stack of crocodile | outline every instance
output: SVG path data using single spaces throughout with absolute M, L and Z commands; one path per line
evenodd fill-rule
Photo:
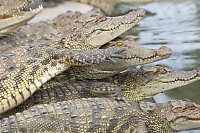
M 136 132 L 142 133 L 153 132 L 177 132 L 183 130 L 191 130 L 200 129 L 200 106 L 189 100 L 172 100 L 167 103 L 160 103 L 142 102 L 142 100 L 152 97 L 157 94 L 177 87 L 191 83 L 200 79 L 200 69 L 189 71 L 176 71 L 161 65 L 147 65 L 132 71 L 125 71 L 127 68 L 157 61 L 168 57 L 173 53 L 171 49 L 163 46 L 158 49 L 152 49 L 143 47 L 139 45 L 131 38 L 122 39 L 117 37 L 124 32 L 131 28 L 141 20 L 145 14 L 145 10 L 139 7 L 126 15 L 115 17 L 104 17 L 98 9 L 94 9 L 84 14 L 77 12 L 67 12 L 57 16 L 54 20 L 21 26 L 16 19 L 17 16 L 10 17 L 7 26 L 10 23 L 11 30 L 5 26 L 3 27 L 5 31 L 0 40 L 0 116 L 2 119 L 0 122 L 0 132 L 73 132 Z M 9 11 L 19 7 L 18 3 L 11 8 L 0 8 L 6 15 Z M 19 27 L 16 31 L 12 32 L 16 27 Z M 27 21 L 27 19 L 23 19 L 19 21 Z M 9 3 L 7 6 L 13 5 Z M 22 2 L 20 6 L 24 6 Z M 5 17 L 3 19 L 9 18 Z

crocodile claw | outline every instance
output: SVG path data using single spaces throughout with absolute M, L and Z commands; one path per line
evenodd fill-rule
M 125 99 L 124 95 L 121 89 L 117 89 L 115 90 L 114 90 L 110 92 L 112 98 L 113 97 L 115 100 L 120 101 L 124 101 Z
M 125 57 L 119 53 L 126 51 L 125 50 L 127 49 L 124 47 L 119 47 L 115 48 L 116 50 L 109 55 L 108 55 L 107 59 L 115 63 L 117 62 L 112 58 L 124 59 L 123 58 Z
M 110 55 L 110 57 L 115 58 L 123 59 L 125 57 L 123 55 L 119 54 L 114 54 Z
M 116 63 L 116 61 L 110 57 L 107 58 L 107 59 L 115 63 Z

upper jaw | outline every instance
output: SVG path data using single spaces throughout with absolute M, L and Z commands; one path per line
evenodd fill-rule
M 129 13 L 122 16 L 112 17 L 107 17 L 107 25 L 103 24 L 101 28 L 97 29 L 98 30 L 107 31 L 120 29 L 122 27 L 128 25 L 126 26 L 130 26 L 129 28 L 133 26 L 143 19 L 145 15 L 146 11 L 145 9 L 141 8 L 137 8 L 135 9 L 131 12 L 129 12 Z
M 169 71 L 166 76 L 168 78 L 163 78 L 159 80 L 159 82 L 168 83 L 183 82 L 190 81 L 188 82 L 192 81 L 190 82 L 197 80 L 199 80 L 200 78 L 200 68 L 198 68 L 192 71 L 175 71 L 168 68 L 166 69 Z

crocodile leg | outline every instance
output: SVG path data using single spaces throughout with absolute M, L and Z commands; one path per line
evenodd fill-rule
M 96 64 L 106 60 L 107 59 L 113 61 L 112 57 L 113 58 L 123 58 L 123 56 L 119 54 L 125 50 L 126 49 L 122 47 L 119 47 L 115 48 L 110 48 L 105 50 L 103 49 L 99 49 L 85 50 L 61 50 L 63 51 L 53 56 L 52 58 L 56 60 L 58 59 L 58 62 L 65 64 L 76 65 L 80 66 L 85 65 L 87 65 Z
M 117 100 L 122 100 L 126 99 L 124 97 L 124 95 L 120 87 L 111 83 L 92 80 L 91 81 L 87 80 L 85 83 L 86 85 L 86 89 L 88 89 L 92 95 L 93 95 L 97 97 L 109 97 L 113 98 Z M 80 81 L 79 84 L 81 84 L 80 82 L 82 81 Z
M 0 92 L 0 113 L 2 113 L 18 105 L 23 102 L 30 96 L 47 81 L 59 73 L 65 70 L 71 66 L 69 65 L 87 65 L 91 64 L 98 63 L 105 60 L 109 57 L 120 57 L 121 59 L 121 56 L 116 56 L 116 53 L 117 54 L 125 50 L 125 49 L 121 47 L 115 48 L 111 48 L 106 50 L 100 49 L 95 49 L 87 51 L 81 50 L 64 50 L 60 52 L 55 50 L 50 52 L 55 52 L 55 54 L 53 53 L 48 52 L 44 53 L 44 51 L 38 48 L 37 49 L 39 50 L 35 51 L 34 52 L 34 47 L 30 46 L 27 48 L 29 49 L 26 54 L 19 55 L 19 59 L 20 58 L 22 63 L 25 59 L 22 57 L 27 54 L 26 60 L 31 69 L 24 68 L 23 71 L 19 72 L 18 75 L 23 75 L 21 76 L 17 76 L 16 75 L 15 80 L 19 82 L 11 82 L 8 76 L 14 74 L 9 72 L 4 76 L 2 76 L 0 84 L 1 89 Z M 8 65 L 7 68 L 10 68 L 10 65 L 14 65 L 9 62 L 14 62 L 14 61 L 11 57 L 2 63 Z M 38 53 L 42 53 L 45 58 L 41 60 L 41 56 L 38 55 Z M 36 60 L 32 60 L 32 56 L 35 56 L 39 56 Z M 13 68 L 13 72 L 16 69 L 15 66 L 11 66 Z M 29 54 L 30 54 L 31 49 L 33 52 L 31 57 Z M 28 73 L 34 73 L 32 74 L 27 77 Z M 21 71 L 23 66 L 19 66 Z M 10 91 L 12 91 L 12 95 L 10 95 Z M 41 71 L 40 70 L 40 69 L 45 69 Z M 63 55 L 61 56 L 57 56 L 58 55 Z M 50 55 L 52 54 L 56 56 Z M 62 52 L 64 51 L 65 53 Z

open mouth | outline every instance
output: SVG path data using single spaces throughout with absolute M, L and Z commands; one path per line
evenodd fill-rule
M 34 2 L 34 0 L 19 1 L 10 1 L 2 0 L 0 3 L 0 10 L 1 10 L 0 14 L 1 16 L 3 15 L 15 13 L 20 12 L 28 5 L 29 5 L 29 4 Z
M 15 17 L 26 16 L 24 15 L 32 14 L 36 13 L 42 10 L 43 9 L 42 5 L 39 5 L 38 8 L 34 9 L 29 8 L 31 9 L 28 11 L 23 11 L 19 10 L 19 12 L 13 13 L 9 13 L 2 15 L 0 15 L 0 20 L 7 19 Z
M 1 22 L 0 29 L 0 37 L 5 35 L 13 31 L 20 26 L 25 24 L 26 23 L 34 17 L 43 10 L 43 9 L 42 5 L 39 5 L 38 8 L 32 10 L 31 8 L 29 11 L 20 11 L 15 13 L 11 13 L 2 15 L 0 15 L 0 24 Z

